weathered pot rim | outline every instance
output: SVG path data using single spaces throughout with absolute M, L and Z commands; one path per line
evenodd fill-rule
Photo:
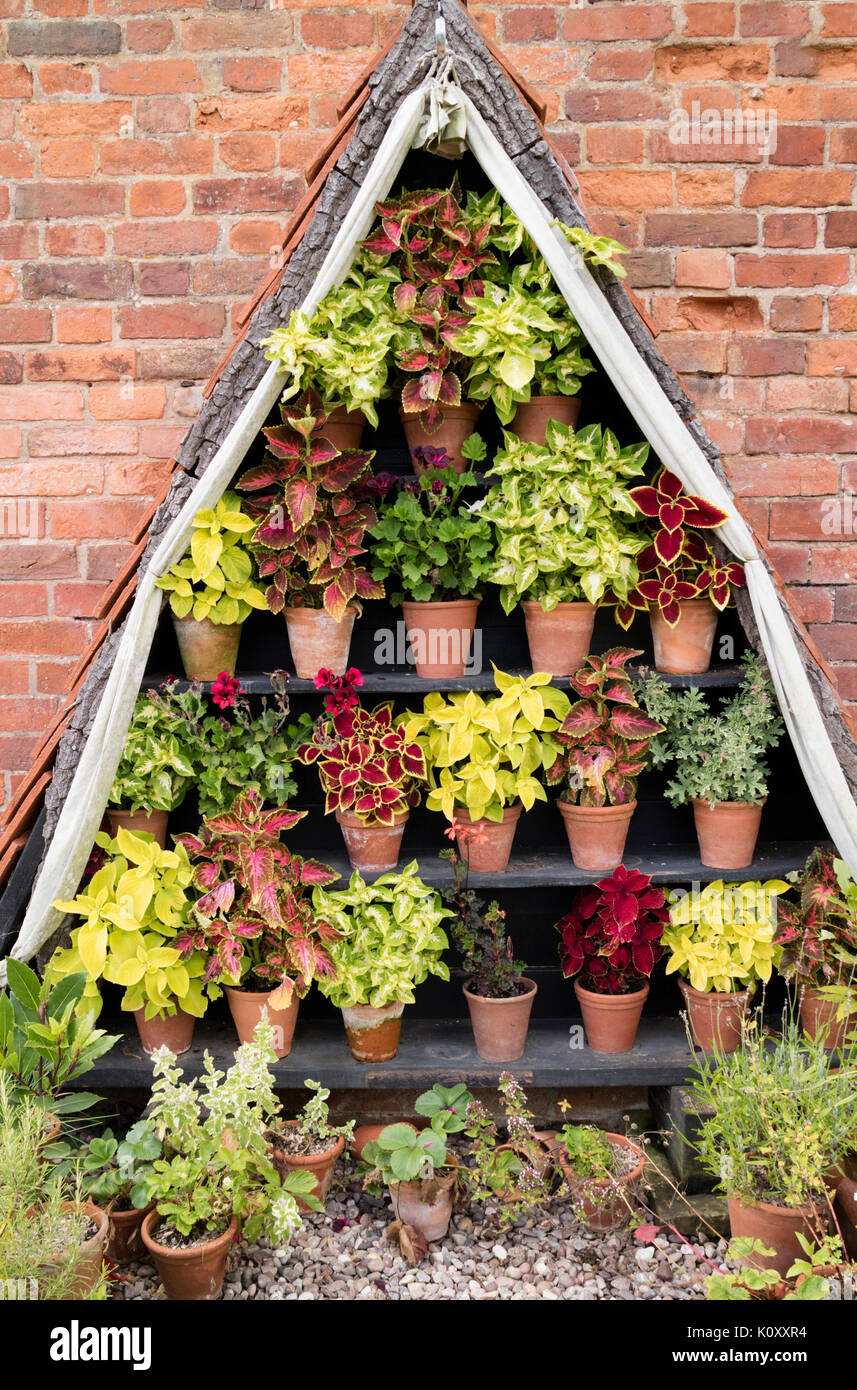
M 599 807 L 582 806 L 565 801 L 561 798 L 557 798 L 555 803 L 563 816 L 568 815 L 582 819 L 619 819 L 627 815 L 632 815 L 637 806 L 636 798 L 624 803 Z
M 489 826 L 498 826 L 513 819 L 517 820 L 523 809 L 522 801 L 517 801 L 503 809 L 502 821 L 495 821 L 485 817 L 474 818 L 467 808 L 455 806 L 453 813 L 455 819 L 466 820 L 471 826 L 483 823 Z
M 574 1176 L 576 1183 L 580 1186 L 592 1187 L 623 1186 L 639 1180 L 644 1171 L 646 1157 L 644 1149 L 638 1144 L 626 1136 L 609 1131 L 602 1131 L 606 1139 L 626 1148 L 632 1149 L 636 1155 L 638 1160 L 636 1167 L 625 1174 L 616 1175 L 612 1174 L 604 1178 L 578 1178 L 572 1173 L 566 1175 Z M 570 1167 L 570 1161 L 558 1131 L 554 1149 L 564 1171 Z
M 529 401 L 521 402 L 517 403 L 516 411 L 538 402 L 545 401 L 577 402 L 579 406 L 581 402 L 580 392 L 570 395 L 563 393 L 531 393 Z
M 709 597 L 704 595 L 696 598 L 678 600 L 681 609 L 690 608 L 697 609 L 705 607 L 713 609 L 716 613 L 720 613 Z M 670 631 L 674 631 L 678 625 L 678 619 L 676 624 L 668 624 L 660 608 L 656 606 L 649 609 L 650 616 L 663 622 Z
M 746 1202 L 740 1198 L 733 1196 L 727 1196 L 727 1201 L 736 1205 L 747 1211 L 759 1210 L 773 1213 L 779 1216 L 793 1217 L 798 1216 L 810 1220 L 824 1210 L 824 1200 L 820 1199 L 814 1207 L 808 1205 L 796 1208 L 769 1203 L 760 1200 Z
M 694 808 L 699 807 L 710 811 L 714 811 L 726 808 L 730 809 L 759 809 L 765 805 L 768 799 L 766 795 L 759 802 L 735 801 L 717 801 L 712 803 L 704 798 L 691 798 Z
M 398 1000 L 394 1000 L 383 1006 L 374 1006 L 367 1004 L 359 1004 L 345 1005 L 341 1006 L 341 1012 L 359 1011 L 367 1015 L 388 1016 L 390 1010 L 397 1008 L 403 1009 L 406 1005 L 405 1001 Z
M 344 621 L 346 615 L 351 614 L 357 616 L 359 611 L 354 604 L 347 604 L 342 619 L 334 619 L 325 608 L 312 608 L 308 606 L 301 606 L 285 605 L 282 611 L 286 617 L 294 614 L 305 615 L 309 614 L 322 616 L 332 623 L 338 624 Z
M 479 606 L 481 599 L 481 595 L 477 596 L 447 600 L 428 600 L 422 601 L 406 599 L 401 602 L 403 610 L 410 607 L 426 611 L 433 609 L 449 610 L 459 608 L 475 608 Z
M 314 1154 L 300 1155 L 290 1153 L 277 1149 L 276 1144 L 271 1144 L 274 1155 L 287 1163 L 292 1163 L 302 1166 L 315 1166 L 333 1157 L 337 1159 L 344 1149 L 345 1140 L 341 1134 L 331 1148 Z M 289 1127 L 295 1127 L 299 1122 L 295 1119 L 289 1119 L 284 1122 Z
M 699 991 L 681 976 L 678 981 L 679 987 L 686 996 L 702 1001 L 706 1001 L 716 998 L 722 1000 L 750 1000 L 756 993 L 758 987 L 755 983 L 742 990 L 725 992 L 712 990 L 706 991 Z
M 644 1001 L 650 990 L 650 986 L 647 982 L 640 990 L 628 992 L 624 994 L 603 994 L 588 990 L 575 979 L 573 983 L 575 991 L 578 997 L 582 996 L 588 1001 L 597 1001 L 597 1005 L 608 1008 L 619 1008 L 641 999 Z
M 475 418 L 482 412 L 484 402 L 463 400 L 457 406 L 447 405 L 442 406 L 444 417 L 458 418 L 471 416 Z M 406 412 L 401 405 L 398 409 L 399 416 L 403 423 L 419 422 L 419 414 L 415 412 Z
M 144 1208 L 132 1208 L 116 1211 L 111 1208 L 106 1211 L 111 1222 L 118 1222 L 122 1224 L 131 1224 L 136 1221 L 140 1221 L 154 1209 L 154 1201 L 149 1201 Z
M 154 1208 L 141 1222 L 141 1234 L 144 1244 L 153 1254 L 177 1261 L 198 1259 L 201 1253 L 230 1242 L 238 1228 L 238 1217 L 233 1215 L 226 1230 L 209 1241 L 187 1248 L 173 1248 L 161 1245 L 149 1233 L 149 1228 L 166 1219 Z
M 344 824 L 350 828 L 359 828 L 367 830 L 379 829 L 387 832 L 404 823 L 408 820 L 410 813 L 409 809 L 395 816 L 393 822 L 387 823 L 376 821 L 365 822 L 359 817 L 348 811 L 336 808 L 334 814 L 339 824 Z
M 435 1175 L 444 1175 L 437 1180 L 444 1181 L 449 1186 L 449 1180 L 457 1177 L 460 1165 L 456 1156 L 452 1151 L 447 1150 L 444 1164 L 438 1166 L 435 1170 Z M 388 1188 L 392 1193 L 394 1188 L 397 1193 L 402 1189 L 415 1190 L 421 1187 L 423 1183 L 432 1181 L 432 1179 L 404 1180 L 388 1183 Z
M 519 1004 L 534 997 L 538 989 L 537 983 L 528 977 L 521 977 L 521 982 L 530 986 L 523 994 L 501 998 L 492 998 L 477 994 L 468 989 L 466 983 L 461 986 L 466 997 L 480 1003 L 496 1006 Z
M 549 610 L 544 607 L 541 600 L 520 599 L 520 606 L 527 612 L 540 612 L 548 617 L 572 610 L 588 610 L 594 613 L 598 610 L 596 605 L 584 600 L 572 601 L 561 601 Z
M 233 623 L 218 623 L 209 617 L 197 619 L 191 613 L 179 618 L 175 613 L 171 613 L 174 625 L 190 628 L 194 626 L 207 626 L 223 632 L 238 631 L 243 627 L 243 622 Z
M 275 991 L 277 987 L 273 986 L 270 990 L 262 991 L 257 991 L 246 989 L 240 986 L 228 985 L 224 984 L 222 988 L 227 995 L 236 995 L 242 998 L 250 1000 L 267 1000 Z M 287 1010 L 276 1010 L 276 1012 L 284 1012 Z M 297 999 L 297 995 L 293 993 L 293 998 Z

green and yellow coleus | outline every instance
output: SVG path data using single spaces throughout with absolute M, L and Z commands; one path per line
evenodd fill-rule
M 790 885 L 782 880 L 729 883 L 719 880 L 689 893 L 675 889 L 669 896 L 671 922 L 663 932 L 662 944 L 670 954 L 665 973 L 680 973 L 698 991 L 726 993 L 744 989 L 760 980 L 767 981 L 780 960 L 781 949 L 774 945 L 778 895 L 788 892 Z

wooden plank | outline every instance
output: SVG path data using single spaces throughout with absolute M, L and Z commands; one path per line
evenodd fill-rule
M 0 845 L 0 851 L 13 839 L 29 829 L 37 814 L 37 804 L 41 795 L 51 779 L 51 774 L 46 772 L 41 774 L 15 812 L 4 824 L 4 833 Z

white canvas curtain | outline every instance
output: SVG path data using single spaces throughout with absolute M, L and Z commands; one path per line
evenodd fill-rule
M 551 215 L 498 142 L 469 98 L 451 82 L 430 78 L 400 106 L 302 308 L 310 314 L 327 292 L 344 278 L 358 242 L 366 236 L 374 219 L 374 203 L 386 196 L 412 143 L 437 134 L 435 120 L 424 121 L 426 112 L 452 114 L 457 135 L 466 117 L 466 141 L 485 173 L 531 234 L 602 366 L 662 462 L 680 478 L 688 491 L 703 496 L 731 516 L 717 533 L 745 566 L 748 589 L 784 719 L 805 777 L 831 837 L 853 874 L 857 875 L 857 811 L 816 704 L 797 648 L 773 585 L 744 522 L 734 514 L 732 500 L 609 305 L 578 253 L 551 223 Z M 12 954 L 16 959 L 28 960 L 63 921 L 51 902 L 74 895 L 101 820 L 147 662 L 163 599 L 154 582 L 181 558 L 189 543 L 195 512 L 213 505 L 228 485 L 281 391 L 282 375 L 271 365 L 181 511 L 167 531 L 140 582 L 110 676 Z M 0 983 L 6 973 L 0 962 Z

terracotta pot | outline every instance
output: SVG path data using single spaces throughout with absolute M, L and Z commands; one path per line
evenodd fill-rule
M 522 803 L 516 802 L 504 809 L 502 821 L 498 822 L 485 819 L 474 820 L 465 808 L 455 807 L 454 814 L 456 820 L 468 826 L 478 826 L 482 828 L 482 840 L 463 843 L 459 838 L 458 847 L 461 858 L 467 862 L 473 872 L 500 872 L 505 870 L 508 866 L 517 823 L 522 810 Z
M 407 811 L 397 816 L 391 825 L 372 823 L 366 824 L 359 817 L 337 809 L 335 814 L 341 829 L 351 864 L 362 871 L 377 873 L 393 871 L 396 867 L 405 826 L 409 815 Z
M 579 396 L 570 396 L 559 394 L 532 395 L 529 402 L 519 404 L 509 428 L 520 440 L 541 444 L 546 443 L 546 431 L 549 420 L 575 428 L 580 414 L 581 400 Z
M 358 1160 L 362 1160 L 365 1147 L 369 1142 L 377 1140 L 381 1132 L 392 1123 L 410 1123 L 406 1122 L 389 1120 L 381 1123 L 366 1124 L 355 1128 L 352 1149 L 355 1156 Z M 410 1128 L 417 1132 L 417 1126 L 409 1124 Z
M 150 1055 L 163 1046 L 167 1046 L 175 1055 L 180 1055 L 188 1051 L 192 1045 L 195 1017 L 178 1008 L 175 1013 L 166 1017 L 155 1016 L 149 1020 L 145 1020 L 145 1006 L 133 1012 L 143 1049 Z
M 61 1130 L 61 1121 L 56 1115 L 46 1111 L 43 1117 L 44 1129 L 43 1137 L 41 1143 L 43 1147 L 49 1146 L 59 1137 Z
M 273 1009 L 270 1004 L 271 991 L 254 992 L 228 986 L 224 986 L 231 1014 L 241 1043 L 252 1042 L 254 1029 L 261 1019 L 263 1009 L 267 1009 L 268 1020 L 275 1031 L 274 1051 L 279 1059 L 290 1054 L 300 1003 L 297 992 L 293 991 L 291 1004 L 285 1009 Z
M 629 1216 L 634 1192 L 643 1175 L 645 1163 L 645 1155 L 643 1149 L 625 1136 L 607 1132 L 605 1136 L 610 1142 L 632 1151 L 637 1161 L 633 1169 L 620 1176 L 599 1179 L 581 1180 L 575 1176 L 561 1138 L 557 1137 L 556 1154 L 566 1180 L 571 1188 L 575 1214 L 588 1226 L 595 1229 L 608 1230 L 624 1224 Z
M 496 1147 L 496 1154 L 510 1152 L 517 1154 L 526 1165 L 533 1166 L 542 1177 L 551 1170 L 555 1169 L 557 1160 L 556 1151 L 558 1136 L 556 1131 L 538 1131 L 534 1131 L 536 1139 L 540 1141 L 541 1151 L 531 1159 L 524 1146 L 518 1143 L 507 1142 Z M 501 1189 L 496 1195 L 501 1202 L 510 1203 L 519 1201 L 522 1195 L 518 1188 Z
M 575 806 L 559 798 L 556 803 L 563 818 L 573 861 L 577 868 L 587 871 L 613 870 L 622 862 L 630 821 L 637 804 L 636 800 L 620 805 L 600 807 Z
M 329 1189 L 337 1160 L 343 1152 L 345 1141 L 340 1135 L 333 1146 L 324 1152 L 303 1156 L 296 1155 L 274 1148 L 273 1153 L 274 1163 L 282 1177 L 294 1171 L 308 1171 L 317 1179 L 312 1195 L 323 1202 Z M 298 1197 L 296 1201 L 301 1212 L 308 1212 L 312 1210 L 306 1202 Z M 286 1122 L 289 1127 L 296 1127 L 297 1121 L 291 1120 Z
M 463 676 L 468 662 L 479 603 L 479 599 L 459 599 L 445 602 L 422 602 L 404 601 L 402 605 L 407 634 L 410 639 L 418 677 L 428 679 L 440 679 Z
M 640 990 L 622 995 L 599 994 L 584 988 L 575 979 L 574 988 L 581 1009 L 588 1045 L 594 1052 L 615 1054 L 629 1052 L 633 1047 L 643 1007 L 649 992 L 648 983 Z
M 676 625 L 671 627 L 664 619 L 659 609 L 650 610 L 650 620 L 654 650 L 656 670 L 664 673 L 685 674 L 705 673 L 709 669 L 713 644 L 718 618 L 718 611 L 708 598 L 684 600 L 680 605 L 681 612 Z
M 83 1204 L 83 1213 L 97 1224 L 97 1231 L 80 1245 L 78 1256 L 74 1266 L 72 1283 L 64 1301 L 81 1300 L 96 1286 L 101 1275 L 102 1263 L 107 1241 L 109 1225 L 108 1214 L 88 1198 Z M 81 1209 L 72 1202 L 62 1202 L 61 1207 L 64 1212 L 74 1213 Z M 40 1266 L 47 1271 L 57 1268 L 53 1262 L 46 1261 Z M 38 1267 L 34 1274 L 38 1280 Z
M 400 1001 L 395 1001 L 378 1009 L 367 1005 L 356 1005 L 342 1008 L 342 1012 L 345 1029 L 352 1056 L 359 1062 L 380 1062 L 390 1060 L 397 1054 L 404 1004 Z
M 447 1150 L 446 1159 L 447 1169 L 438 1171 L 432 1179 L 388 1184 L 394 1213 L 397 1219 L 419 1231 L 428 1242 L 440 1241 L 446 1236 L 452 1212 L 458 1173 L 458 1161 L 451 1152 Z
M 747 1261 L 757 1268 L 776 1269 L 783 1277 L 796 1259 L 806 1259 L 805 1253 L 796 1238 L 799 1231 L 811 1242 L 817 1243 L 819 1227 L 826 1228 L 826 1219 L 821 1207 L 815 1213 L 811 1207 L 791 1208 L 761 1202 L 744 1205 L 736 1199 L 728 1198 L 728 1208 L 732 1238 L 745 1237 L 758 1240 L 775 1252 L 773 1256 L 753 1255 Z
M 479 403 L 463 402 L 457 407 L 443 406 L 444 423 L 433 434 L 427 434 L 423 427 L 419 416 L 406 414 L 401 408 L 399 413 L 404 429 L 415 473 L 419 475 L 426 471 L 421 463 L 413 458 L 415 448 L 428 448 L 445 449 L 457 473 L 466 472 L 469 466 L 461 451 L 464 441 L 473 433 L 481 408 Z
M 166 848 L 168 820 L 168 811 L 156 811 L 149 813 L 142 811 L 133 812 L 128 810 L 108 808 L 106 812 L 110 829 L 111 836 L 115 837 L 120 826 L 133 834 L 150 833 L 162 849 Z
M 522 983 L 528 986 L 525 993 L 505 998 L 490 998 L 473 993 L 464 985 L 463 992 L 468 1006 L 478 1055 L 482 1060 L 490 1062 L 509 1062 L 518 1060 L 524 1052 L 532 1006 L 537 990 L 536 982 L 522 976 Z
M 141 1233 L 144 1245 L 154 1261 L 168 1300 L 213 1301 L 219 1297 L 225 1275 L 227 1257 L 238 1228 L 238 1217 L 233 1217 L 226 1231 L 204 1244 L 184 1249 L 173 1249 L 159 1244 L 154 1237 L 154 1232 L 163 1219 L 154 1209 L 142 1220 Z
M 681 978 L 679 983 L 687 1008 L 692 1035 L 695 1043 L 702 1051 L 709 1053 L 730 1053 L 736 1051 L 741 1044 L 743 1023 L 747 1015 L 754 992 L 753 988 L 735 992 L 698 991 Z
M 206 682 L 213 682 L 222 671 L 234 676 L 243 624 L 215 624 L 209 619 L 198 620 L 190 616 L 179 618 L 173 615 L 173 621 L 182 661 L 186 676 L 190 680 L 196 679 Z
M 585 602 L 560 603 L 550 611 L 546 611 L 538 601 L 522 600 L 532 668 L 534 672 L 546 672 L 556 676 L 568 676 L 580 668 L 589 653 L 596 612 L 595 605 Z
M 847 1034 L 857 1026 L 857 1018 L 854 1013 L 849 1014 L 838 1021 L 836 1017 L 838 1006 L 836 1002 L 825 998 L 814 987 L 803 987 L 800 998 L 800 1017 L 804 1032 L 809 1039 L 816 1041 L 823 1033 L 825 1046 L 832 1049 L 845 1047 Z
M 141 1232 L 141 1224 L 146 1215 L 153 1210 L 154 1203 L 150 1203 L 143 1209 L 133 1208 L 129 1210 L 109 1212 L 109 1237 L 107 1247 L 108 1257 L 117 1265 L 140 1259 L 143 1255 Z
M 703 800 L 693 798 L 694 819 L 699 843 L 701 863 L 707 867 L 722 869 L 740 869 L 752 865 L 765 797 L 759 804 L 739 802 L 716 802 L 713 807 Z
M 284 610 L 292 658 L 298 678 L 313 680 L 320 669 L 329 669 L 334 675 L 343 675 L 347 668 L 352 630 L 357 611 L 353 606 L 348 606 L 341 621 L 334 620 L 325 610 L 300 607 L 288 607 Z
M 321 435 L 326 438 L 340 451 L 354 450 L 359 448 L 366 420 L 362 410 L 349 411 L 342 407 L 337 407 L 329 413 Z

